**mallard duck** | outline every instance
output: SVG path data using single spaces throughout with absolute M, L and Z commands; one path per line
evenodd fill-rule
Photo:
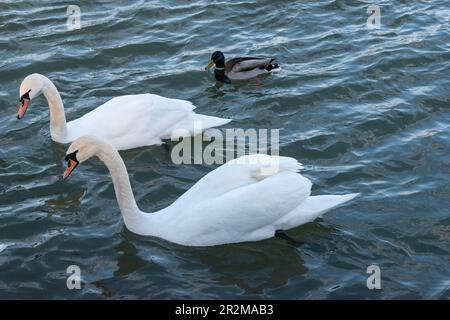
M 258 57 L 236 57 L 225 62 L 225 56 L 221 51 L 217 51 L 212 54 L 209 64 L 205 68 L 205 70 L 209 70 L 215 64 L 214 75 L 215 73 L 215 79 L 222 82 L 229 83 L 233 80 L 243 80 L 253 78 L 261 74 L 267 73 L 274 69 L 279 68 L 278 63 L 272 63 L 276 58 Z

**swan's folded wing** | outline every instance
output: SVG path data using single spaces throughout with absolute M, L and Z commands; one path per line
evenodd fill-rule
M 161 106 L 167 109 L 175 109 L 179 110 L 182 109 L 186 111 L 191 111 L 195 109 L 196 107 L 190 101 L 165 97 L 154 94 L 143 94 L 140 96 L 145 96 L 144 98 L 149 101 L 151 101 L 151 104 Z
M 262 240 L 273 236 L 275 231 L 275 222 L 296 208 L 310 195 L 311 183 L 308 179 L 294 172 L 288 171 L 283 171 L 257 182 L 236 188 L 215 197 L 209 197 L 197 203 L 192 198 L 190 203 L 179 210 L 174 210 L 178 214 L 171 220 L 172 230 L 178 230 L 177 237 L 179 242 L 190 245 L 214 245 L 237 242 Z
M 295 173 L 301 169 L 302 165 L 295 159 L 287 157 L 270 156 L 263 154 L 255 154 L 241 157 L 230 161 L 210 172 L 201 179 L 176 201 L 178 205 L 183 206 L 192 203 L 192 201 L 199 202 L 223 195 L 224 194 L 242 187 L 251 185 L 259 182 L 267 178 L 287 171 Z
M 85 134 L 97 136 L 106 140 L 113 144 L 116 148 L 123 149 L 127 149 L 139 146 L 155 144 L 161 143 L 161 138 L 166 134 L 167 130 L 187 117 L 191 117 L 195 107 L 191 102 L 177 99 L 171 99 L 152 94 L 140 94 L 138 95 L 129 95 L 113 98 L 97 108 L 77 119 L 68 123 L 68 126 L 71 133 L 71 141 Z

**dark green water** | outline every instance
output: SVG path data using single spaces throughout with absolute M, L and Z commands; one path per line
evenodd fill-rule
M 450 192 L 449 27 L 450 7 L 448 1 L 377 1 L 381 8 L 381 28 L 377 30 L 366 27 L 368 1 L 168 1 L 126 1 L 122 3 L 80 1 L 82 29 L 67 31 L 66 10 L 71 1 L 1 1 L 0 11 L 0 298 L 152 298 L 262 298 L 295 299 L 354 298 L 373 299 L 406 298 L 448 299 L 450 295 Z M 49 114 L 44 98 L 35 99 L 23 121 L 15 119 L 20 81 L 36 71 L 53 79 L 64 101 L 69 121 L 118 95 L 149 92 L 193 101 L 200 113 L 236 119 L 227 128 L 280 128 L 281 155 L 294 157 L 307 166 L 303 173 L 314 181 L 313 194 L 362 193 L 354 202 L 327 213 L 323 218 L 288 232 L 307 245 L 296 247 L 278 239 L 208 248 L 181 247 L 158 239 L 135 236 L 125 229 L 115 198 L 112 183 L 102 162 L 93 160 L 82 165 L 68 181 L 61 181 L 66 147 L 50 141 Z M 156 211 L 168 205 L 214 167 L 203 165 L 174 165 L 162 147 L 151 147 L 122 152 L 139 206 L 145 211 Z M 261 86 L 251 81 L 224 86 L 216 85 L 211 75 L 202 70 L 212 51 L 221 49 L 229 56 L 248 54 L 276 56 L 283 70 L 261 80 Z M 81 290 L 66 289 L 66 268 L 73 263 L 80 266 L 83 285 Z M 376 263 L 381 269 L 382 290 L 366 289 L 366 267 Z

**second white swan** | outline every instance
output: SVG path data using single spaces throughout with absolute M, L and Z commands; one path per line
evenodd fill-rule
M 273 237 L 277 231 L 290 229 L 311 221 L 320 216 L 330 209 L 353 199 L 358 194 L 310 196 L 312 182 L 296 172 L 303 167 L 293 158 L 264 155 L 260 154 L 240 157 L 227 163 L 208 173 L 172 204 L 166 208 L 153 213 L 145 213 L 138 208 L 134 198 L 126 168 L 120 155 L 110 144 L 95 137 L 83 136 L 72 143 L 66 153 L 67 168 L 62 177 L 67 178 L 79 164 L 93 156 L 99 157 L 108 168 L 112 178 L 116 196 L 126 227 L 135 234 L 159 237 L 178 244 L 189 246 L 210 246 L 238 242 L 257 241 Z
M 90 112 L 75 120 L 67 122 L 61 97 L 55 85 L 45 76 L 36 73 L 28 76 L 22 81 L 20 88 L 20 101 L 17 118 L 22 119 L 32 99 L 42 94 L 46 97 L 50 111 L 50 133 L 53 140 L 60 143 L 68 143 L 83 135 L 93 135 L 106 140 L 118 150 L 132 149 L 137 147 L 162 144 L 162 139 L 170 139 L 173 133 L 177 132 L 178 137 L 190 136 L 201 132 L 196 127 L 203 129 L 224 125 L 232 120 L 194 113 L 195 106 L 191 102 L 184 100 L 166 98 L 155 94 L 148 94 L 126 95 L 113 98 Z

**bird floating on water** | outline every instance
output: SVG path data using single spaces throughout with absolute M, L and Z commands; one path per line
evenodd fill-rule
M 50 111 L 50 133 L 53 141 L 61 143 L 68 143 L 83 135 L 94 135 L 106 140 L 119 150 L 123 150 L 152 145 L 161 145 L 163 139 L 170 139 L 173 132 L 177 130 L 191 136 L 199 133 L 193 123 L 200 122 L 203 130 L 223 125 L 232 120 L 199 114 L 192 111 L 196 108 L 190 101 L 168 98 L 150 93 L 117 96 L 77 119 L 67 122 L 61 97 L 56 87 L 51 80 L 40 74 L 34 74 L 28 75 L 22 82 L 20 88 L 20 102 L 17 114 L 17 119 L 22 119 L 32 100 L 41 94 L 45 95 Z
M 278 64 L 273 62 L 276 58 L 260 57 L 236 57 L 225 62 L 225 55 L 220 51 L 216 51 L 211 56 L 210 62 L 204 69 L 208 70 L 215 65 L 214 71 L 215 79 L 222 82 L 229 83 L 233 80 L 244 80 L 252 78 L 262 74 L 268 73 L 275 69 L 279 68 Z
M 136 204 L 126 167 L 117 150 L 107 142 L 92 136 L 83 136 L 74 141 L 66 152 L 67 167 L 62 178 L 67 178 L 79 164 L 94 156 L 102 160 L 109 170 L 113 183 L 117 200 L 127 229 L 139 235 L 158 237 L 174 243 L 189 246 L 208 246 L 261 240 L 284 235 L 283 231 L 312 221 L 334 207 L 341 205 L 355 198 L 358 194 L 311 196 L 311 181 L 297 172 L 303 166 L 293 158 L 257 154 L 244 156 L 230 161 L 207 174 L 169 206 L 156 212 L 148 213 L 141 211 Z

